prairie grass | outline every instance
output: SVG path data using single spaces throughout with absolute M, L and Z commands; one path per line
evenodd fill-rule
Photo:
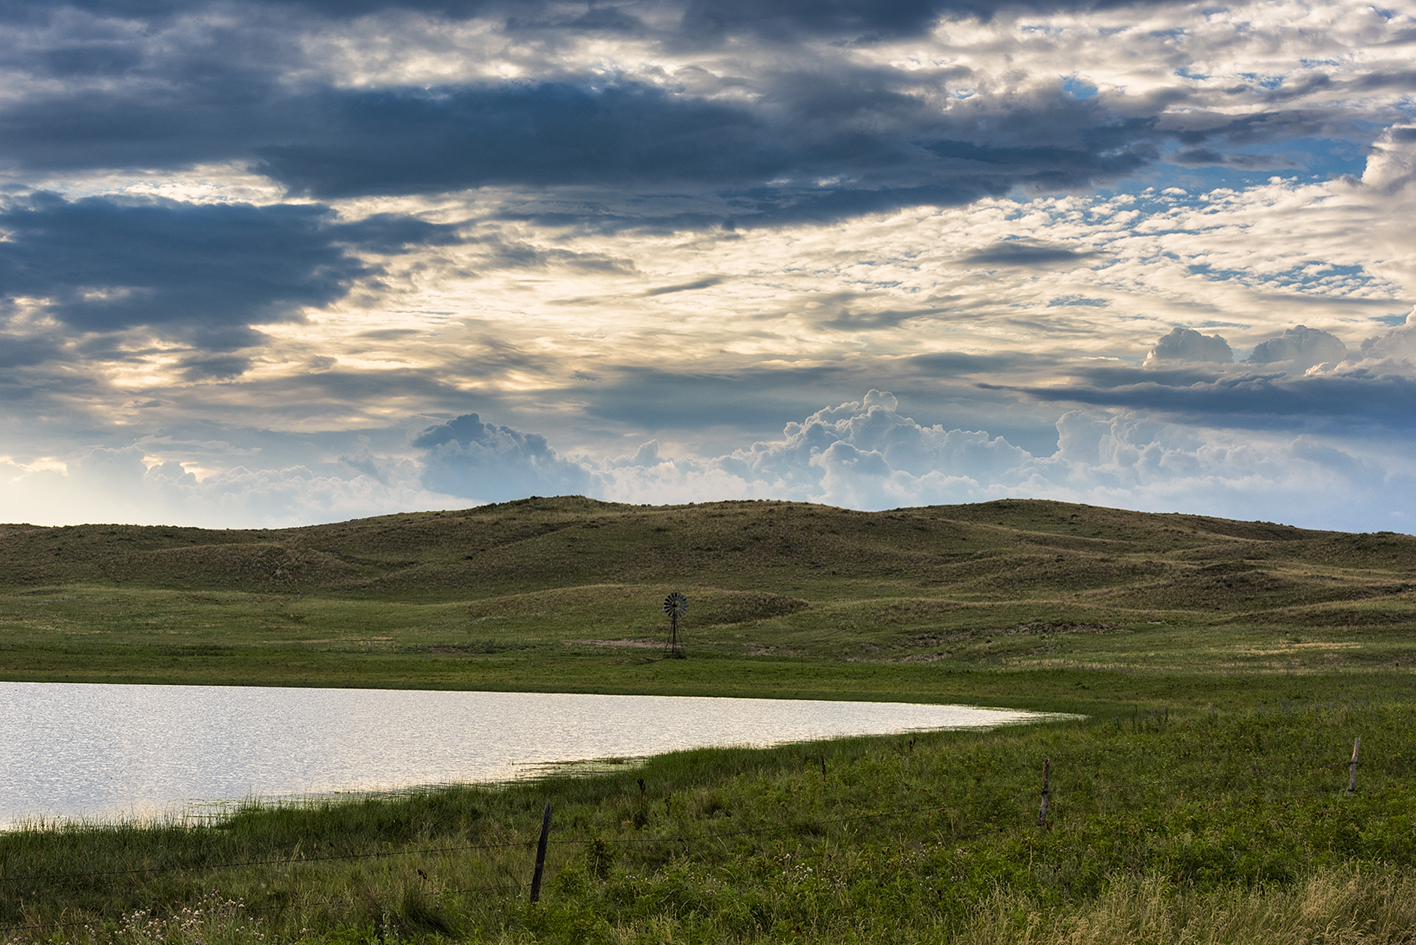
M 1139 943 L 1244 943 L 1254 945 L 1392 945 L 1416 941 L 1416 870 L 1387 867 L 1349 866 L 1325 868 L 1292 885 L 1198 890 L 1181 887 L 1156 876 L 1115 881 L 1096 899 L 1068 908 L 1048 910 L 1022 897 L 1000 891 L 981 908 L 976 920 L 950 940 L 960 945 L 1132 945 Z

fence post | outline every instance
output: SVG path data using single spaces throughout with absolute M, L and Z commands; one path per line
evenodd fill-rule
M 1358 761 L 1358 754 L 1361 740 L 1358 736 L 1354 741 L 1354 743 L 1350 765 L 1349 782 L 1347 793 L 1350 797 L 1355 791 L 1355 784 Z
M 1038 820 L 1038 826 L 1046 828 L 1047 824 L 1049 801 L 1049 786 L 1050 758 L 1044 758 L 1042 790 L 1041 793 L 1041 805 Z
M 530 894 L 530 903 L 537 903 L 539 899 L 552 814 L 552 805 L 548 802 L 545 806 Z

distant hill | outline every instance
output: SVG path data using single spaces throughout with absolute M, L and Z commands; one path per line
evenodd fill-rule
M 0 526 L 0 583 L 22 586 L 101 582 L 132 587 L 232 590 L 420 600 L 477 600 L 586 585 L 692 582 L 740 591 L 792 588 L 808 596 L 882 580 L 912 586 L 928 595 L 995 601 L 1062 592 L 1092 595 L 1118 605 L 1240 612 L 1316 609 L 1332 620 L 1334 604 L 1407 598 L 1416 586 L 1416 537 L 1394 533 L 1348 534 L 1190 515 L 1142 513 L 1040 500 L 1003 500 L 979 504 L 865 512 L 791 502 L 742 501 L 651 507 L 563 497 L 535 498 L 459 511 L 397 514 L 333 524 L 274 530 L 216 530 L 161 526 L 84 525 L 68 527 Z
M 1343 692 L 1360 683 L 1403 686 L 1416 658 L 1416 537 L 1397 534 L 1347 534 L 1188 515 L 1146 514 L 1048 501 L 1016 500 L 866 513 L 808 504 L 764 501 L 649 507 L 566 498 L 537 498 L 461 511 L 400 514 L 289 530 L 236 530 L 98 525 L 58 528 L 0 525 L 0 679 L 181 682 L 796 695 L 942 699 L 981 697 L 979 670 L 989 672 L 990 699 L 1045 706 L 1095 706 L 1103 687 L 1116 699 L 1205 699 L 1197 678 L 1340 679 Z M 691 601 L 680 632 L 694 658 L 671 670 L 659 663 L 667 626 L 659 604 L 674 590 Z M 1332 690 L 1309 688 L 1282 682 L 1285 699 Z

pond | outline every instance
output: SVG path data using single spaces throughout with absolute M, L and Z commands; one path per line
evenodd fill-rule
M 201 811 L 250 799 L 280 800 L 347 792 L 386 791 L 457 782 L 503 781 L 544 771 L 545 765 L 617 757 L 635 757 L 704 746 L 763 745 L 849 735 L 901 733 L 912 730 L 996 726 L 1039 718 L 1036 713 L 949 705 L 725 698 L 445 691 L 31 683 L 0 683 L 0 826 L 56 820 L 201 816 Z

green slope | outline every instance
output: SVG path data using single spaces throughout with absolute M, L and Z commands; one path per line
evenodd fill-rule
M 1147 514 L 1045 501 L 1019 500 L 866 513 L 798 503 L 732 502 L 662 507 L 633 506 L 571 497 L 527 500 L 455 512 L 404 514 L 296 529 L 247 531 L 101 525 L 58 528 L 0 525 L 0 678 L 819 694 L 934 699 L 984 688 L 1015 704 L 1085 705 L 1090 700 L 1142 696 L 1138 674 L 1171 678 L 1177 693 L 1202 691 L 1188 680 L 1216 674 L 1264 677 L 1402 676 L 1416 660 L 1416 537 L 1395 534 L 1353 535 L 1195 516 Z M 667 628 L 658 603 L 675 588 L 692 600 L 683 628 L 690 658 L 673 667 L 658 659 Z M 1118 686 L 1076 681 L 1073 675 L 1120 672 L 1133 682 L 1109 696 L 1077 696 Z

